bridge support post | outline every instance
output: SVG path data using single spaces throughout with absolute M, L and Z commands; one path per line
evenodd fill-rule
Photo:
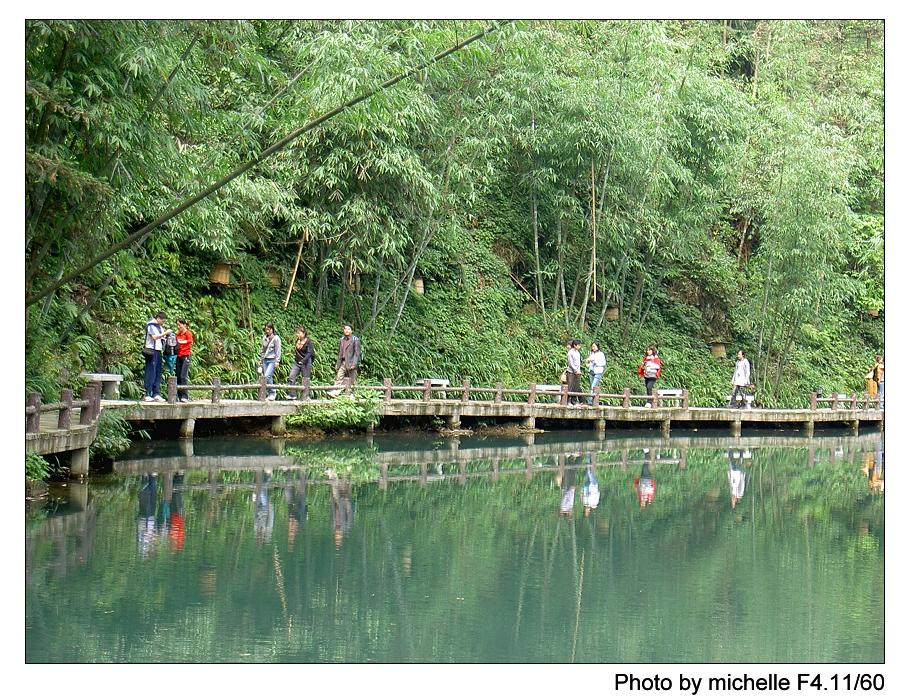
M 447 427 L 453 430 L 457 430 L 461 428 L 460 414 L 455 414 L 448 416 L 447 420 Z
M 271 418 L 271 432 L 272 436 L 277 437 L 281 437 L 285 435 L 286 431 L 284 417 L 282 416 L 275 416 Z
M 601 441 L 605 439 L 605 435 L 606 419 L 596 419 L 595 422 L 595 431 L 597 439 Z
M 670 431 L 671 422 L 670 418 L 666 418 L 668 419 L 663 420 L 661 424 L 661 432 L 663 437 L 669 437 Z
M 77 477 L 86 476 L 89 472 L 89 448 L 84 448 L 72 451 L 70 462 L 70 476 Z
M 528 429 L 536 429 L 536 418 L 533 416 L 525 416 L 521 421 L 521 427 Z
M 192 439 L 194 434 L 195 420 L 194 418 L 187 418 L 180 421 L 179 432 L 179 437 L 182 439 Z
M 855 419 L 847 422 L 849 426 L 851 434 L 855 436 L 859 434 L 859 420 Z
M 730 424 L 731 436 L 736 437 L 741 437 L 741 420 L 733 420 Z
M 814 428 L 815 424 L 813 420 L 810 419 L 804 422 L 804 431 L 806 436 L 811 437 L 814 435 Z
M 527 432 L 522 435 L 523 440 L 526 446 L 534 446 L 536 439 L 535 432 Z
M 72 483 L 68 485 L 68 489 L 69 509 L 76 511 L 85 511 L 88 507 L 88 483 Z

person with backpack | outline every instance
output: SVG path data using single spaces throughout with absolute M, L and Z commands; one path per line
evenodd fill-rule
M 261 343 L 258 372 L 266 377 L 266 384 L 273 384 L 273 375 L 280 361 L 281 355 L 281 339 L 275 331 L 273 322 L 269 321 L 264 325 L 264 334 Z M 267 391 L 267 400 L 275 400 L 277 394 L 273 388 Z
M 304 396 L 308 397 L 308 387 L 310 380 L 312 363 L 315 356 L 313 345 L 304 327 L 298 326 L 296 330 L 294 348 L 294 362 L 291 368 L 289 382 L 291 385 L 295 385 L 299 375 L 302 385 L 307 387 Z M 293 392 L 287 397 L 291 400 L 295 400 L 299 397 Z
M 654 346 L 648 346 L 642 361 L 638 368 L 638 373 L 639 377 L 643 378 L 647 396 L 652 396 L 653 387 L 655 383 L 661 376 L 662 364 L 660 359 Z M 645 407 L 651 407 L 653 403 L 649 401 Z
M 177 360 L 178 344 L 175 333 L 172 330 L 163 341 L 162 360 L 162 370 L 163 374 L 176 375 L 176 366 Z
M 172 331 L 162 328 L 167 315 L 160 311 L 146 323 L 143 355 L 145 360 L 144 379 L 144 387 L 145 395 L 142 401 L 166 401 L 160 394 L 160 385 L 162 369 L 162 353 L 164 340 Z

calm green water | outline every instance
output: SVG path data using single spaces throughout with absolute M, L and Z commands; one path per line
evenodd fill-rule
M 294 446 L 258 440 L 198 440 L 190 457 L 173 443 L 148 443 L 129 452 L 112 474 L 54 490 L 54 501 L 26 513 L 26 657 L 29 662 L 502 662 L 876 662 L 884 660 L 883 457 L 879 435 L 814 440 L 814 446 L 777 446 L 773 436 L 733 450 L 734 440 L 591 439 L 589 432 L 537 436 L 532 446 L 520 439 L 464 438 L 459 445 L 419 436 Z M 592 476 L 598 480 L 599 502 L 594 500 Z M 598 504 L 586 515 L 583 502 Z

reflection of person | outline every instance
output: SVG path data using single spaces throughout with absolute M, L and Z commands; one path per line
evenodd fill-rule
M 173 487 L 171 498 L 168 536 L 169 540 L 169 547 L 171 551 L 182 551 L 184 544 L 184 527 L 183 510 L 182 491 L 180 488 L 184 481 L 184 474 L 180 472 L 176 472 L 173 476 Z
M 743 498 L 746 479 L 746 473 L 741 469 L 742 457 L 742 450 L 734 450 L 730 447 L 727 452 L 728 460 L 728 481 L 730 486 L 731 498 L 731 508 L 735 508 L 738 501 Z
M 586 454 L 587 463 L 585 475 L 585 481 L 582 492 L 582 500 L 585 516 L 590 515 L 591 511 L 598 507 L 600 499 L 599 483 L 597 479 L 591 459 L 591 454 Z
M 296 486 L 285 489 L 285 494 L 288 501 L 288 545 L 289 549 L 293 549 L 295 539 L 299 531 L 304 525 L 307 518 L 306 487 L 306 471 L 300 473 L 301 474 Z
M 259 544 L 270 540 L 272 532 L 274 519 L 274 507 L 269 498 L 269 493 L 267 485 L 271 480 L 271 470 L 265 470 L 253 493 L 254 511 L 254 535 Z
M 884 461 L 884 453 L 882 449 L 878 449 L 875 453 L 870 452 L 864 453 L 864 464 L 863 469 L 866 476 L 868 477 L 870 490 L 876 491 L 883 491 L 884 483 L 883 475 Z
M 155 519 L 155 514 L 157 498 L 157 474 L 146 474 L 141 477 L 139 495 L 139 510 L 137 526 L 137 547 L 140 557 L 146 557 L 150 555 L 155 546 L 157 539 Z
M 561 480 L 561 497 L 559 509 L 559 515 L 572 516 L 574 511 L 575 491 L 576 491 L 575 480 L 575 469 L 569 468 L 564 471 Z
M 650 469 L 650 462 L 646 460 L 643 464 L 640 476 L 634 479 L 633 485 L 636 490 L 640 507 L 643 508 L 653 503 L 656 491 L 656 483 Z M 644 452 L 647 456 L 649 451 L 645 448 Z
M 331 477 L 332 509 L 335 546 L 340 547 L 345 534 L 351 530 L 353 521 L 353 506 L 351 496 L 351 482 Z

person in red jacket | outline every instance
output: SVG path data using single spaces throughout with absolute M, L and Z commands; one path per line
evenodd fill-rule
M 189 330 L 187 320 L 178 318 L 177 323 L 178 330 L 176 335 L 177 347 L 176 372 L 178 386 L 188 384 L 188 370 L 191 357 L 191 351 L 194 340 L 193 333 Z M 184 389 L 182 390 L 178 389 L 178 396 L 180 402 L 188 402 L 188 392 Z
M 654 384 L 661 375 L 662 364 L 654 346 L 648 346 L 642 361 L 638 369 L 638 375 L 643 378 L 647 395 L 651 397 Z M 648 402 L 645 407 L 650 407 L 652 403 Z

